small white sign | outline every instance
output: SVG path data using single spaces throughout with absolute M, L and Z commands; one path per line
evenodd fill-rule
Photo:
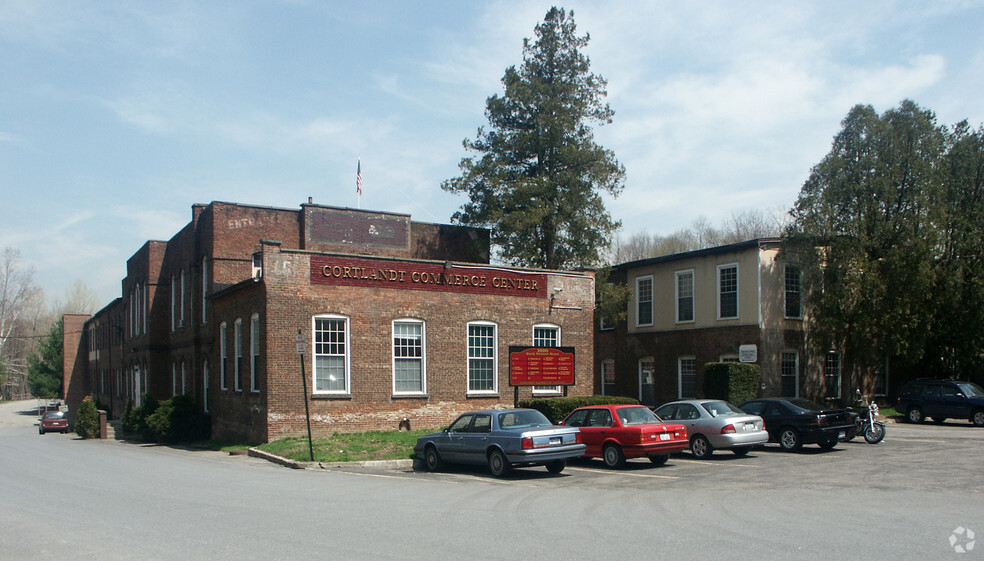
M 752 363 L 757 362 L 757 346 L 753 344 L 748 345 L 739 345 L 739 361 L 743 363 Z
M 305 354 L 305 349 L 306 345 L 304 337 L 302 334 L 298 333 L 295 337 L 296 349 L 296 353 L 300 355 Z

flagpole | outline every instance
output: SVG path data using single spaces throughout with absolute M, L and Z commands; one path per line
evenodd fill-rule
M 357 166 L 357 178 L 356 182 L 357 186 L 357 208 L 361 209 L 362 184 L 361 163 L 361 159 L 359 156 Z

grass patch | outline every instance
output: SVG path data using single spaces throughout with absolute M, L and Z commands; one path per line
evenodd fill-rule
M 314 460 L 320 462 L 337 462 L 406 459 L 413 458 L 413 448 L 418 437 L 435 431 L 433 429 L 423 429 L 414 431 L 375 431 L 360 433 L 344 433 L 313 439 Z M 310 461 L 307 437 L 291 437 L 258 446 L 260 450 L 295 461 Z

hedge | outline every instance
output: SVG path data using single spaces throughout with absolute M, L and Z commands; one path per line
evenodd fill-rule
M 703 389 L 705 398 L 724 400 L 739 406 L 752 399 L 757 398 L 761 375 L 761 367 L 756 364 L 731 362 L 724 363 L 716 362 L 705 364 L 705 372 Z
M 594 395 L 592 396 L 578 396 L 524 399 L 519 402 L 519 407 L 534 409 L 540 411 L 553 423 L 557 423 L 567 417 L 572 410 L 583 406 L 605 404 L 640 404 L 639 400 L 634 398 L 613 396 Z

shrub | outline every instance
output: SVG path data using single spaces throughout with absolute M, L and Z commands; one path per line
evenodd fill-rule
M 761 374 L 761 367 L 756 364 L 729 362 L 727 363 L 706 363 L 705 368 L 705 373 L 703 390 L 706 398 L 726 400 L 738 406 L 757 397 Z
M 74 427 L 75 432 L 83 439 L 94 438 L 98 437 L 100 432 L 99 421 L 99 414 L 94 401 L 92 400 L 90 396 L 86 396 L 80 404 Z
M 520 407 L 538 410 L 554 423 L 561 421 L 572 411 L 581 406 L 605 404 L 639 404 L 639 400 L 627 397 L 592 395 L 594 396 L 578 396 L 526 399 L 519 402 Z
M 193 399 L 186 395 L 179 395 L 160 403 L 154 412 L 146 417 L 146 426 L 152 440 L 169 443 L 198 441 L 207 439 L 210 435 L 210 422 L 208 416 L 197 411 Z

